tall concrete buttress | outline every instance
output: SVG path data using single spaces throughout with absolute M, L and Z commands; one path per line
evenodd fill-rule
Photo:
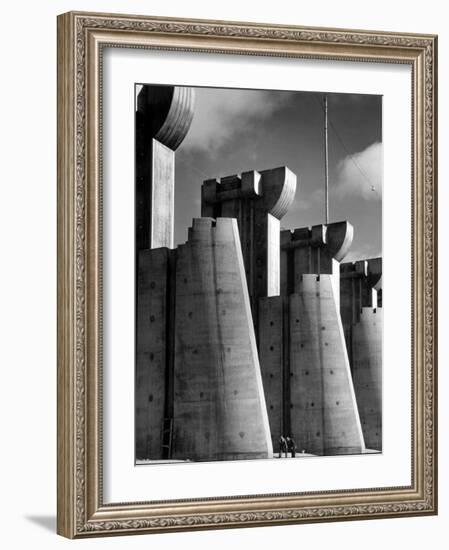
M 237 219 L 248 286 L 255 326 L 257 326 L 258 302 L 260 297 L 280 295 L 280 221 L 294 200 L 297 182 L 296 175 L 285 166 L 268 170 L 243 172 L 240 176 L 234 175 L 222 178 L 218 181 L 214 179 L 204 181 L 202 188 L 202 202 L 201 215 L 205 217 L 229 217 Z
M 382 258 L 377 258 L 341 264 L 340 269 L 341 313 L 355 390 L 366 446 L 371 449 L 382 450 L 382 346 L 383 310 L 377 299 L 382 283 Z
M 273 443 L 277 443 L 280 435 L 289 435 L 295 440 L 298 450 L 320 455 L 346 454 L 363 452 L 365 448 L 349 365 L 340 314 L 339 295 L 339 263 L 346 254 L 352 241 L 353 228 L 347 221 L 330 224 L 298 229 L 293 232 L 285 231 L 281 232 L 281 296 L 261 299 L 259 329 L 261 366 L 265 389 Z M 280 377 L 283 383 L 271 384 L 272 380 Z
M 209 218 L 194 219 L 187 244 L 177 247 L 174 375 L 173 458 L 200 460 L 229 460 L 247 458 L 272 458 L 272 447 L 268 419 L 257 351 L 238 229 L 236 219 L 219 218 L 215 221 Z
M 174 213 L 175 152 L 187 134 L 193 117 L 194 92 L 191 88 L 168 86 L 144 85 L 138 94 L 136 116 L 136 216 L 135 226 L 136 244 L 136 406 L 135 427 L 137 459 L 157 459 L 169 457 L 172 410 L 172 344 L 174 300 L 171 279 L 174 275 L 175 252 L 168 250 L 173 247 Z
M 136 250 L 163 247 L 173 248 L 174 220 L 174 190 L 175 168 L 175 152 L 186 136 L 192 121 L 194 109 L 194 89 L 186 87 L 151 85 L 144 85 L 138 95 L 136 118 Z
M 136 398 L 136 459 L 227 460 L 249 458 L 271 458 L 273 454 L 267 412 L 236 219 L 217 219 L 201 218 L 193 221 L 187 243 L 174 250 L 163 248 L 140 251 L 139 286 L 142 292 L 138 307 Z

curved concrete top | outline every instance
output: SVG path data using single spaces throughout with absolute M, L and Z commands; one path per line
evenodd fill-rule
M 376 290 L 380 290 L 382 287 L 382 256 L 377 258 L 372 258 L 367 260 L 368 268 L 368 278 L 370 286 Z
M 327 225 L 326 234 L 326 240 L 328 248 L 332 255 L 337 261 L 341 261 L 345 257 L 348 252 L 353 240 L 354 230 L 353 226 L 347 221 L 343 221 L 341 222 L 332 223 Z
M 272 169 L 260 171 L 261 179 L 260 187 L 263 201 L 268 212 L 280 220 L 286 214 L 294 199 L 296 194 L 297 178 L 295 174 L 290 169 L 285 166 Z
M 355 276 L 360 277 L 365 279 L 370 288 L 372 288 L 378 291 L 382 288 L 382 257 L 376 257 L 378 258 L 373 258 L 354 261 L 341 264 L 340 270 L 342 277 L 348 276 L 350 277 Z
M 279 220 L 286 214 L 295 197 L 297 185 L 297 176 L 285 166 L 262 171 L 250 171 L 242 172 L 240 176 L 236 174 L 220 178 L 220 183 L 216 178 L 204 180 L 202 188 L 202 199 L 204 204 L 215 204 L 226 201 L 246 199 L 255 199 L 264 210 Z
M 147 118 L 148 126 L 149 136 L 157 140 L 172 150 L 176 150 L 185 138 L 192 122 L 194 111 L 194 89 L 186 87 L 155 85 L 144 85 L 137 98 L 137 110 Z
M 329 255 L 340 262 L 347 254 L 352 243 L 354 232 L 353 226 L 347 221 L 326 224 L 321 224 L 309 227 L 298 228 L 294 230 L 285 230 L 281 232 L 281 238 L 282 248 L 286 249 L 291 248 L 300 248 L 310 246 L 314 248 L 324 248 L 328 250 Z

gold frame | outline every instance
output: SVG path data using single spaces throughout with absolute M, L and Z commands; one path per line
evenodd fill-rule
M 72 538 L 102 535 L 287 524 L 296 523 L 437 514 L 437 400 L 436 387 L 437 317 L 436 150 L 437 36 L 428 35 L 330 29 L 229 22 L 70 12 L 58 17 L 58 521 L 57 533 Z M 105 45 L 111 46 L 312 58 L 409 64 L 412 69 L 412 191 L 412 281 L 412 485 L 405 487 L 365 489 L 279 495 L 259 495 L 142 503 L 102 504 L 101 392 L 102 338 L 101 313 L 101 159 L 100 150 L 101 52 Z

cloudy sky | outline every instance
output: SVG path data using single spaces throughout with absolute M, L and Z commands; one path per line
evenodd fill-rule
M 195 114 L 190 131 L 176 153 L 175 245 L 186 241 L 188 227 L 192 218 L 200 216 L 200 187 L 204 179 L 230 175 L 253 169 L 260 170 L 286 165 L 299 177 L 295 200 L 289 212 L 281 221 L 282 227 L 292 229 L 324 222 L 324 164 L 323 93 L 196 88 Z M 351 251 L 345 260 L 373 257 L 381 254 L 382 196 L 382 100 L 380 96 L 343 94 L 328 94 L 329 127 L 329 210 L 330 222 L 349 220 L 354 226 L 354 239 Z

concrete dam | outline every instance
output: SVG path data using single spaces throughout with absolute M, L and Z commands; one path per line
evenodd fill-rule
M 192 220 L 185 244 L 173 247 L 175 174 L 174 167 L 176 151 L 189 130 L 194 108 L 193 89 L 171 86 L 144 86 L 138 95 L 136 119 L 136 320 L 135 423 L 135 454 L 137 462 L 181 460 L 202 461 L 272 458 L 282 456 L 357 454 L 382 450 L 382 260 L 378 257 L 343 263 L 352 243 L 354 230 L 349 220 L 282 231 L 281 222 L 298 193 L 296 176 L 286 165 L 262 171 L 252 170 L 218 179 L 207 179 L 197 188 L 201 201 L 201 216 Z

